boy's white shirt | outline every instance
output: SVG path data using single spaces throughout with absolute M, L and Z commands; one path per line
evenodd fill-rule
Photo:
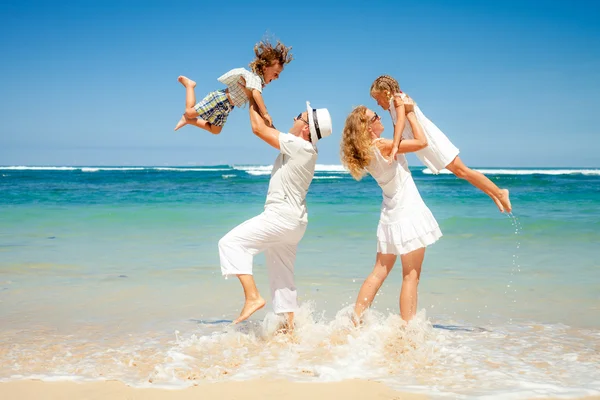
M 252 90 L 257 90 L 262 94 L 263 82 L 261 77 L 253 72 L 249 71 L 244 68 L 237 68 L 229 71 L 218 78 L 218 81 L 228 86 L 231 99 L 234 106 L 241 107 L 245 105 L 248 101 L 248 99 L 245 93 L 238 85 L 240 78 L 244 78 L 246 84 L 246 88 Z

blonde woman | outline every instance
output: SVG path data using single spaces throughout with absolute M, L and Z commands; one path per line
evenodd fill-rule
M 417 304 L 417 289 L 426 247 L 437 241 L 442 235 L 437 222 L 423 201 L 413 180 L 403 153 L 419 151 L 427 146 L 427 140 L 414 112 L 411 104 L 405 104 L 406 116 L 414 133 L 414 138 L 402 140 L 398 146 L 398 154 L 390 164 L 387 159 L 392 151 L 393 141 L 381 138 L 384 128 L 378 115 L 364 106 L 357 106 L 346 119 L 341 146 L 341 154 L 342 162 L 356 180 L 360 180 L 366 172 L 370 173 L 382 189 L 383 200 L 377 234 L 377 253 L 374 269 L 364 282 L 357 297 L 354 311 L 359 318 L 371 304 L 376 294 L 393 267 L 398 255 L 402 262 L 403 280 L 400 296 L 400 314 L 403 320 L 408 322 L 416 314 Z

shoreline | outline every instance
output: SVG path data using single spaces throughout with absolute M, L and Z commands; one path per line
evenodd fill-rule
M 133 388 L 119 381 L 79 382 L 66 381 L 52 382 L 31 379 L 18 381 L 0 382 L 0 398 L 9 399 L 33 399 L 56 400 L 62 399 L 95 400 L 105 399 L 118 400 L 177 400 L 210 399 L 281 400 L 328 399 L 341 398 L 348 400 L 360 400 L 369 398 L 381 400 L 423 400 L 429 398 L 424 395 L 397 391 L 388 387 L 382 383 L 366 380 L 350 380 L 339 382 L 318 383 L 310 382 L 296 382 L 281 380 L 273 380 L 261 378 L 256 380 L 203 383 L 188 388 L 176 389 L 152 388 Z
M 137 388 L 131 387 L 122 382 L 113 380 L 90 382 L 59 381 L 51 382 L 32 379 L 4 382 L 0 382 L 0 398 L 13 399 L 31 399 L 60 400 L 64 399 L 93 400 L 109 399 L 113 400 L 190 400 L 194 399 L 261 400 L 280 400 L 331 399 L 340 398 L 346 400 L 376 399 L 381 400 L 421 400 L 430 399 L 428 395 L 395 390 L 380 382 L 356 379 L 337 382 L 298 382 L 260 378 L 256 380 L 203 383 L 186 388 L 169 389 L 161 388 Z M 529 399 L 561 399 L 600 400 L 600 395 L 569 397 L 561 396 L 552 397 L 522 397 Z M 450 394 L 439 393 L 440 396 L 446 397 Z

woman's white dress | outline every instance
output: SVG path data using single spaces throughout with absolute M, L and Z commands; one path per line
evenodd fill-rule
M 392 254 L 401 255 L 432 244 L 438 240 L 442 235 L 437 222 L 431 212 L 422 199 L 410 173 L 406 159 L 403 154 L 398 154 L 395 160 L 390 165 L 377 148 L 373 146 L 374 157 L 367 169 L 382 189 L 383 199 L 379 223 L 377 231 L 378 251 L 384 254 Z

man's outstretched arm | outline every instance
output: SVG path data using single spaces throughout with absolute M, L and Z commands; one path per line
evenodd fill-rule
M 250 120 L 252 128 L 253 133 L 270 145 L 279 150 L 280 148 L 279 136 L 280 132 L 273 128 L 266 125 L 263 119 L 258 110 L 258 107 L 255 102 L 251 97 L 250 99 L 249 110 Z

